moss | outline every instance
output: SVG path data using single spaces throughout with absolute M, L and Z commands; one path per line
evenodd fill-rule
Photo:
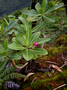
M 28 88 L 22 89 L 25 90 L 31 90 L 30 87 L 26 87 Z
M 27 82 L 23 83 L 22 88 L 21 86 L 22 90 L 25 88 L 29 87 L 31 83 L 30 81 L 25 81 Z
M 55 84 L 61 83 L 59 84 L 67 83 L 67 78 L 66 80 L 67 76 L 67 72 L 65 71 L 63 72 L 58 75 L 54 76 L 54 77 L 42 80 L 40 80 L 33 82 L 33 83 L 30 87 L 34 90 L 40 90 L 43 89 L 44 90 L 45 87 L 45 90 L 50 90 L 51 87 L 51 90 L 52 90 L 56 87 L 54 85 L 49 83 L 49 82 L 54 83 L 55 81 Z M 40 88 L 41 88 L 42 89 L 40 89 Z
M 55 45 L 59 46 L 63 44 L 67 44 L 67 35 L 63 35 L 59 37 L 58 37 L 54 43 L 54 45 Z
M 56 47 L 50 47 L 48 50 L 48 55 L 51 56 L 49 55 L 53 56 L 59 53 L 58 48 Z
M 62 45 L 62 49 L 61 46 L 56 47 L 52 46 L 54 47 L 50 47 L 47 51 L 48 51 L 48 56 L 49 58 L 57 55 L 66 50 L 67 50 L 67 47 L 63 46 Z

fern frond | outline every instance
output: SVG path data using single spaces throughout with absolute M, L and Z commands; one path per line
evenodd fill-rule
M 0 79 L 0 83 L 1 81 L 3 84 L 4 80 L 2 79 Z
M 8 80 L 20 78 L 26 78 L 26 76 L 22 74 L 18 73 L 13 73 L 9 74 L 3 78 L 5 81 Z
M 4 82 L 4 80 L 2 79 L 0 79 L 0 89 L 1 87 Z
M 16 68 L 12 66 L 8 68 L 1 74 L 0 75 L 0 79 L 1 79 L 8 74 L 15 70 L 16 70 Z

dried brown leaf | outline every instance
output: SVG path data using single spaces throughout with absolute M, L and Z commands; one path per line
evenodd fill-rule
M 32 75 L 36 73 L 28 73 L 26 76 L 27 78 L 25 78 L 24 79 L 24 83 L 26 81 L 28 77 L 30 77 Z
M 62 72 L 62 70 L 56 65 L 52 65 L 52 67 L 56 69 L 60 72 Z

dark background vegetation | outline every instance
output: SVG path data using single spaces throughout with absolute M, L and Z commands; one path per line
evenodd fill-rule
M 5 14 L 9 14 L 15 11 L 16 10 L 20 10 L 24 8 L 26 8 L 26 7 L 31 5 L 31 0 L 0 0 L 0 17 L 1 17 Z

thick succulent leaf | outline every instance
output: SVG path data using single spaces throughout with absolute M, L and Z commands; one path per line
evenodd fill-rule
M 63 5 L 64 4 L 57 5 L 56 3 L 55 5 L 46 11 L 45 14 L 47 14 L 55 10 L 57 10 L 57 9 L 62 7 Z
M 25 49 L 21 44 L 11 43 L 13 44 L 9 44 L 8 47 L 9 48 L 15 50 L 24 50 Z
M 45 23 L 44 22 L 40 22 L 39 24 L 35 26 L 32 30 L 32 32 L 35 32 L 40 30 L 44 27 Z
M 7 60 L 5 60 L 1 62 L 0 65 L 0 71 L 4 68 L 7 63 Z
M 26 32 L 26 41 L 27 45 L 28 45 L 31 39 L 31 28 L 29 26 Z
M 49 22 L 55 22 L 55 20 L 45 16 L 43 16 L 43 19 Z
M 31 52 L 36 54 L 39 55 L 47 55 L 48 53 L 45 49 L 41 48 L 35 48 L 30 50 Z
M 23 56 L 26 61 L 28 61 L 32 59 L 33 55 L 27 48 L 24 52 L 23 50 Z
M 51 40 L 50 38 L 42 38 L 37 40 L 38 44 L 46 43 L 47 42 Z
M 8 46 L 8 42 L 7 37 L 4 41 L 4 50 L 7 50 Z
M 40 13 L 41 8 L 42 9 L 40 4 L 38 2 L 35 6 L 35 9 Z
M 15 21 L 11 21 L 6 28 L 5 27 L 4 33 L 8 31 L 10 29 L 14 27 L 18 20 L 13 20 Z
M 45 12 L 47 8 L 47 2 L 48 4 L 47 0 L 43 0 L 42 4 L 42 8 L 44 11 Z
M 16 53 L 17 54 L 11 54 L 9 57 L 9 59 L 13 60 L 17 60 L 21 59 L 21 56 Z
M 0 53 L 3 53 L 4 51 L 4 49 L 0 43 Z
M 40 36 L 40 32 L 37 32 L 31 35 L 31 42 L 30 43 L 36 42 L 36 41 L 39 37 Z
M 21 13 L 29 16 L 39 16 L 40 14 L 36 11 L 34 9 L 30 10 L 26 10 Z

